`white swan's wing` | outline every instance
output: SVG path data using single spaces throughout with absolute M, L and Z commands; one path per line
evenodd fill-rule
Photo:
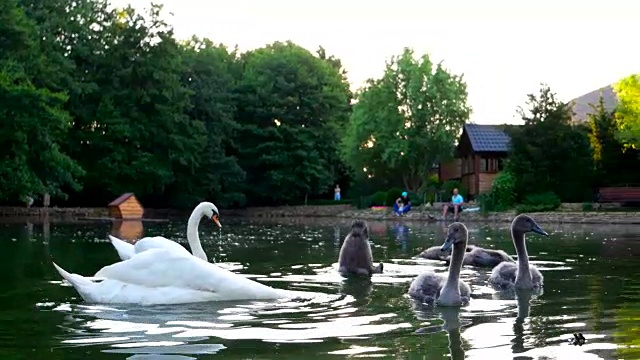
M 129 243 L 108 234 L 109 239 L 116 250 L 119 256 L 122 260 L 126 260 L 130 258 L 135 254 L 135 250 L 134 245 Z
M 151 249 L 164 249 L 169 250 L 175 252 L 191 254 L 185 247 L 176 242 L 160 236 L 154 237 L 146 237 L 136 242 L 134 246 L 135 253 L 138 254 Z
M 122 303 L 148 305 L 165 304 L 176 304 L 209 301 L 226 300 L 224 292 L 218 293 L 193 290 L 174 287 L 158 287 L 156 288 L 126 283 L 118 280 L 108 279 L 99 279 L 84 277 L 80 275 L 69 273 L 54 263 L 52 263 L 61 276 L 72 285 L 85 301 L 92 303 Z
M 137 241 L 134 245 L 108 234 L 108 236 L 112 244 L 118 253 L 119 257 L 123 260 L 129 259 L 135 255 L 151 249 L 165 249 L 177 252 L 184 252 L 189 253 L 188 250 L 178 243 L 160 236 L 152 237 L 146 237 Z
M 149 249 L 125 261 L 106 266 L 96 273 L 95 277 L 100 277 L 118 281 L 128 284 L 142 286 L 148 288 L 172 287 L 187 290 L 200 291 L 217 293 L 219 297 L 228 300 L 257 299 L 272 299 L 284 297 L 285 290 L 275 289 L 226 270 L 197 258 L 186 252 L 175 252 L 165 249 Z

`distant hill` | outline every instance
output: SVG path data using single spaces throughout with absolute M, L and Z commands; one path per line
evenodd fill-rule
M 593 110 L 589 104 L 597 105 L 601 93 L 603 97 L 605 110 L 614 111 L 618 103 L 617 96 L 613 89 L 612 85 L 609 85 L 590 92 L 574 99 L 568 103 L 573 104 L 573 109 L 574 115 L 572 116 L 572 120 L 580 123 L 588 121 L 588 114 L 593 112 Z

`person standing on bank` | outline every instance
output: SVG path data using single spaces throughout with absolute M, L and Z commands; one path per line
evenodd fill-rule
M 394 211 L 396 215 L 397 216 L 401 216 L 411 210 L 411 202 L 407 192 L 405 190 L 395 202 L 394 205 Z
M 338 184 L 337 183 L 334 189 L 334 201 L 340 201 L 341 199 L 340 188 Z
M 458 189 L 454 187 L 452 197 L 450 203 L 446 203 L 443 207 L 443 213 L 442 220 L 446 220 L 446 216 L 447 212 L 454 212 L 454 221 L 458 221 L 458 214 L 462 209 L 463 203 L 464 205 L 464 200 L 462 196 L 458 194 Z

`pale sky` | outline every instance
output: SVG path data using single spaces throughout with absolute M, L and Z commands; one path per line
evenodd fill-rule
M 501 123 L 518 121 L 515 112 L 516 107 L 525 103 L 527 93 L 538 92 L 540 82 L 547 82 L 564 102 L 611 83 L 625 76 L 640 72 L 640 2 L 627 0 L 533 0 L 482 0 L 320 0 L 155 0 L 175 15 L 169 19 L 179 38 L 187 38 L 194 34 L 232 47 L 237 44 L 241 50 L 250 50 L 272 42 L 290 40 L 314 52 L 321 45 L 332 55 L 340 58 L 347 71 L 353 89 L 360 87 L 367 78 L 380 76 L 389 57 L 401 53 L 403 47 L 411 47 L 419 54 L 428 53 L 435 62 L 443 60 L 445 67 L 458 74 L 464 74 L 468 87 L 468 100 L 473 110 L 471 121 L 478 123 Z M 148 0 L 114 0 L 115 5 L 130 3 L 136 8 L 147 7 Z

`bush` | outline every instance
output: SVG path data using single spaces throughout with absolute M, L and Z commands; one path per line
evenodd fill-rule
M 431 203 L 435 202 L 436 198 L 436 194 L 440 189 L 442 185 L 440 182 L 437 173 L 428 177 L 427 181 L 416 194 L 411 193 L 410 195 L 413 200 L 414 196 L 417 201 L 415 205 L 421 205 L 425 202 L 427 203 Z
M 515 204 L 516 200 L 515 187 L 515 178 L 511 172 L 503 171 L 497 175 L 492 184 L 491 191 L 480 195 L 478 200 L 483 211 L 503 211 L 511 209 Z
M 459 194 L 465 199 L 463 200 L 468 201 L 468 196 L 467 189 L 463 186 L 461 182 L 456 180 L 448 180 L 443 183 L 440 189 L 444 196 L 443 201 L 448 201 L 452 194 L 453 189 L 457 187 Z
M 371 207 L 372 200 L 373 196 L 363 196 L 359 198 L 354 198 L 353 201 L 352 205 L 356 206 L 359 209 L 366 209 Z
M 372 195 L 370 203 L 370 206 L 386 206 L 385 204 L 387 197 L 387 192 L 382 191 L 378 191 Z
M 429 203 L 433 204 L 435 202 L 436 198 L 435 193 L 433 192 L 428 192 L 426 196 L 426 202 Z
M 387 206 L 391 206 L 395 203 L 396 199 L 400 197 L 403 190 L 399 188 L 394 187 L 394 188 L 389 189 L 386 194 L 385 205 Z
M 412 205 L 413 207 L 422 205 L 423 203 L 423 195 L 421 195 L 417 193 L 409 192 L 408 194 L 411 200 Z
M 525 197 L 523 204 L 517 206 L 516 209 L 517 213 L 532 212 L 537 212 L 552 211 L 557 209 L 561 204 L 561 200 L 555 193 L 551 192 L 545 192 L 543 193 L 533 194 Z
M 589 202 L 586 202 L 582 204 L 582 210 L 586 212 L 587 211 L 593 211 L 594 209 L 593 203 Z

